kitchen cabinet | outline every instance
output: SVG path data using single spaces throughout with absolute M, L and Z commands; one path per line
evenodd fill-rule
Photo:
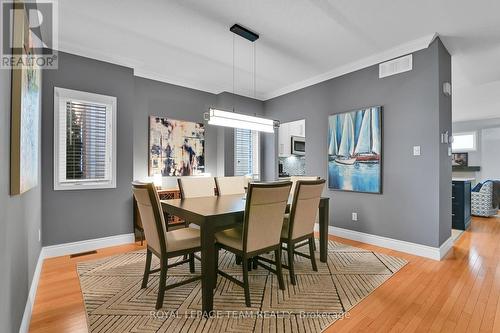
M 291 156 L 292 147 L 291 146 L 291 140 L 292 136 L 305 137 L 305 120 L 300 120 L 298 121 L 289 122 L 280 124 L 278 135 L 278 143 L 279 157 L 283 157 L 285 158 Z

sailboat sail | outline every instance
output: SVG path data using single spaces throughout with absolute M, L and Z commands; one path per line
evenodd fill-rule
M 354 128 L 352 118 L 350 114 L 346 114 L 344 121 L 342 132 L 342 136 L 338 154 L 340 156 L 348 157 L 353 156 L 354 152 Z
M 372 138 L 372 144 L 371 151 L 375 154 L 380 155 L 381 153 L 381 140 L 380 142 L 381 134 L 380 112 L 380 108 L 376 107 L 371 109 L 371 116 Z
M 330 128 L 329 133 L 331 133 L 331 134 L 328 151 L 329 151 L 329 155 L 337 155 L 338 151 L 337 136 L 336 137 L 337 120 L 337 116 L 332 116 L 330 119 L 330 125 L 329 123 Z
M 354 153 L 357 154 L 370 153 L 372 149 L 371 144 L 371 125 L 372 127 L 371 118 L 371 113 L 368 109 L 364 114 L 357 143 Z

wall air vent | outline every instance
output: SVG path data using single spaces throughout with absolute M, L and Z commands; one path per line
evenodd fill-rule
M 412 54 L 395 59 L 379 64 L 379 78 L 382 78 L 409 71 L 411 71 L 413 66 L 412 59 Z

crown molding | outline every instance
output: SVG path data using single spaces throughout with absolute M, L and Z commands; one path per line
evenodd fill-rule
M 337 77 L 365 68 L 402 56 L 424 49 L 428 48 L 431 43 L 438 37 L 438 33 L 434 33 L 399 45 L 395 47 L 362 59 L 336 68 L 327 72 L 276 90 L 268 94 L 264 94 L 264 100 L 268 100 L 277 97 L 317 84 L 328 80 Z
M 256 97 L 245 94 L 237 93 L 239 95 L 263 101 L 271 99 L 337 77 L 399 57 L 408 54 L 427 48 L 438 36 L 437 32 L 402 44 L 395 47 L 351 63 L 336 68 L 327 72 L 273 91 L 274 92 L 260 94 Z M 106 53 L 88 49 L 72 43 L 64 41 L 59 43 L 58 50 L 64 52 L 114 64 L 132 69 L 135 76 L 175 85 L 215 94 L 220 94 L 226 90 L 221 87 L 216 87 L 198 83 L 180 78 L 169 77 L 149 70 L 145 68 L 145 64 L 139 61 L 118 55 L 111 55 Z

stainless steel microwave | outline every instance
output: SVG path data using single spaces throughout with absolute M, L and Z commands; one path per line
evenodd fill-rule
M 291 153 L 295 155 L 305 155 L 305 137 L 293 136 L 291 138 Z

